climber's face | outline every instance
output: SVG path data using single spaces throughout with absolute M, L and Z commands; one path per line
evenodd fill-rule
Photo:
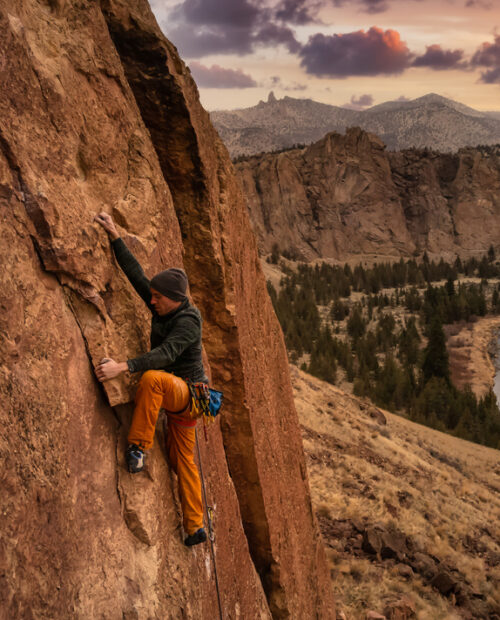
M 155 290 L 156 289 L 151 288 L 151 304 L 155 310 L 158 315 L 163 316 L 176 309 L 180 306 L 181 302 L 179 301 L 174 301 Z

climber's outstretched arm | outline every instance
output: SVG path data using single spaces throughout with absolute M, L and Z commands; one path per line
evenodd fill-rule
M 110 215 L 104 212 L 99 213 L 94 219 L 104 228 L 109 235 L 115 256 L 121 268 L 134 288 L 152 312 L 155 311 L 151 305 L 151 300 L 150 281 L 145 275 L 143 270 L 140 264 L 121 238 Z

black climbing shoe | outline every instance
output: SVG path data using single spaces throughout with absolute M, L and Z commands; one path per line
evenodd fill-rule
M 126 450 L 125 455 L 126 460 L 129 472 L 132 473 L 138 473 L 143 469 L 145 457 L 144 452 L 140 447 L 134 444 L 129 444 Z
M 208 539 L 204 528 L 200 528 L 194 533 L 186 537 L 183 543 L 187 546 L 191 546 L 199 544 L 204 542 Z

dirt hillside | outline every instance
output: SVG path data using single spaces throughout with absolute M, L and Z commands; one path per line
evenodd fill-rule
M 314 505 L 329 552 L 332 578 L 337 597 L 338 609 L 350 620 L 364 619 L 368 611 L 374 611 L 392 618 L 416 617 L 422 620 L 496 618 L 500 616 L 500 463 L 498 451 L 449 436 L 378 409 L 291 366 L 296 405 L 301 423 Z

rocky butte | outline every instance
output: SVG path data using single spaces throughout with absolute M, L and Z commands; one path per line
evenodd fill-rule
M 184 266 L 190 278 L 192 297 L 204 316 L 204 347 L 214 385 L 225 391 L 225 415 L 200 443 L 209 500 L 215 511 L 216 556 L 223 618 L 332 618 L 335 613 L 321 539 L 312 513 L 307 474 L 282 335 L 268 299 L 245 204 L 226 151 L 199 102 L 197 88 L 175 48 L 163 37 L 145 0 L 91 2 L 71 0 L 2 0 L 0 7 L 0 154 L 1 256 L 0 449 L 1 467 L 0 608 L 8 618 L 215 618 L 219 615 L 209 545 L 191 551 L 183 547 L 175 488 L 162 450 L 163 434 L 160 426 L 147 473 L 133 477 L 126 472 L 122 458 L 134 391 L 133 380 L 99 384 L 92 369 L 103 356 L 127 359 L 147 349 L 149 332 L 148 313 L 119 270 L 104 232 L 92 219 L 102 209 L 112 214 L 126 242 L 150 276 L 168 266 Z
M 455 153 L 440 153 L 429 150 L 408 149 L 389 153 L 381 139 L 358 128 L 349 128 L 345 134 L 331 133 L 309 147 L 245 158 L 237 166 L 261 252 L 268 253 L 276 243 L 281 250 L 290 250 L 303 260 L 375 257 L 379 260 L 406 257 L 423 253 L 451 260 L 458 254 L 464 257 L 483 255 L 491 245 L 498 249 L 500 233 L 500 146 L 464 148 Z

